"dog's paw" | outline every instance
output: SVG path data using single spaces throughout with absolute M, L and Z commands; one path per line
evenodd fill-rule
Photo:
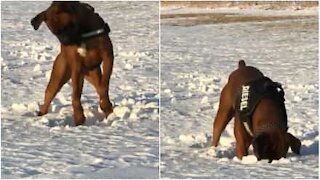
M 105 124 L 106 122 L 107 126 L 112 126 L 112 125 L 115 120 L 117 116 L 113 113 L 112 113 L 107 116 L 109 117 L 104 118 L 103 122 L 104 121 Z
M 40 111 L 36 111 L 37 116 L 43 116 L 44 114 Z
M 241 163 L 246 164 L 254 164 L 258 162 L 258 158 L 257 160 L 256 156 L 252 155 L 250 155 L 242 157 Z
M 208 149 L 207 154 L 208 156 L 213 157 L 217 157 L 217 154 L 216 147 L 212 146 Z
M 48 110 L 43 106 L 45 105 L 42 105 L 38 104 L 39 108 L 39 111 L 36 112 L 37 116 L 42 116 L 48 113 Z
M 227 158 L 231 159 L 235 156 L 234 152 L 235 151 L 231 149 L 226 147 L 217 147 L 211 146 L 207 151 L 207 155 L 211 157 L 223 158 Z
M 37 116 L 42 116 L 48 113 L 47 111 L 44 112 L 40 110 L 38 111 L 36 111 Z

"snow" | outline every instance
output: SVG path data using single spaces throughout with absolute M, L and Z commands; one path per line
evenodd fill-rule
M 114 113 L 106 120 L 98 106 L 98 97 L 92 86 L 85 82 L 82 98 L 82 102 L 87 120 L 84 126 L 74 127 L 72 115 L 71 96 L 71 84 L 67 83 L 53 101 L 48 115 L 41 117 L 37 117 L 38 104 L 43 102 L 44 92 L 49 79 L 53 62 L 60 49 L 58 41 L 43 23 L 38 31 L 34 31 L 30 23 L 31 18 L 49 6 L 50 2 L 2 2 L 2 17 L 1 82 L 2 86 L 1 109 L 1 132 L 2 138 L 1 159 L 2 163 L 1 170 L 1 178 L 159 178 L 159 114 L 158 92 L 159 28 L 158 2 L 89 2 L 111 27 L 111 37 L 114 47 L 115 56 L 114 67 L 110 87 L 110 99 L 115 106 Z
M 312 7 L 299 10 L 293 9 L 270 10 L 266 10 L 262 8 L 258 8 L 253 6 L 251 7 L 244 8 L 234 7 L 227 7 L 207 8 L 194 8 L 190 7 L 168 6 L 169 7 L 161 8 L 161 14 L 172 14 L 170 13 L 179 14 L 190 13 L 194 14 L 207 13 L 221 13 L 219 14 L 228 13 L 237 14 L 248 15 L 252 15 L 267 16 L 274 15 L 272 16 L 283 15 L 297 16 L 306 15 L 313 15 L 317 12 L 317 7 Z
M 161 129 L 160 133 L 161 143 L 161 178 L 168 178 L 286 178 L 313 178 L 318 179 L 319 148 L 318 89 L 318 30 L 317 9 L 298 11 L 289 10 L 285 11 L 259 10 L 253 9 L 241 10 L 236 8 L 226 9 L 194 9 L 179 7 L 161 8 L 162 15 L 170 14 L 174 17 L 161 19 Z M 269 164 L 267 160 L 257 161 L 251 146 L 249 149 L 249 155 L 240 160 L 235 155 L 235 141 L 233 131 L 233 120 L 226 128 L 221 137 L 219 146 L 215 148 L 210 146 L 213 119 L 216 115 L 221 90 L 227 81 L 228 75 L 237 68 L 237 64 L 240 59 L 244 59 L 248 65 L 257 67 L 267 76 L 283 84 L 285 94 L 288 117 L 289 132 L 300 139 L 302 143 L 301 156 L 295 155 L 289 150 L 288 157 L 275 161 Z M 202 22 L 198 23 L 191 17 L 197 17 L 199 22 L 202 18 L 194 15 L 206 13 L 231 13 L 235 14 L 261 16 L 298 16 L 292 19 L 276 19 L 272 21 L 248 21 L 244 22 L 211 24 Z M 180 13 L 191 15 L 187 17 L 173 16 Z M 303 18 L 302 15 L 313 15 L 308 18 Z M 194 25 L 188 20 L 194 20 Z

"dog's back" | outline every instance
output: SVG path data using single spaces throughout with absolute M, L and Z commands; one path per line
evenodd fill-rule
M 263 73 L 256 68 L 251 66 L 247 66 L 244 60 L 240 60 L 238 63 L 238 68 L 230 74 L 228 81 L 228 86 L 232 86 L 232 91 L 234 91 L 233 94 L 237 94 L 237 91 L 239 91 L 242 85 L 243 85 L 251 81 L 264 77 Z

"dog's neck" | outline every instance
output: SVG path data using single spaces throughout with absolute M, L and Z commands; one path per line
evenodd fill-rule
M 278 129 L 279 130 L 285 132 L 287 131 L 287 127 L 282 123 L 278 122 L 270 122 L 266 123 L 260 126 L 253 130 L 252 136 L 251 134 L 249 134 L 253 137 L 255 137 L 263 133 L 274 130 Z

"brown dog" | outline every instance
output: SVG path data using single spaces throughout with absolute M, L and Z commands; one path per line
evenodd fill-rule
M 108 35 L 110 31 L 109 27 L 98 14 L 94 12 L 94 8 L 87 4 L 75 1 L 69 2 L 57 1 L 52 3 L 48 9 L 40 13 L 30 21 L 36 31 L 44 21 L 50 30 L 59 40 L 61 44 L 61 51 L 55 59 L 49 83 L 46 89 L 44 104 L 40 106 L 39 117 L 47 113 L 51 102 L 57 93 L 65 83 L 72 79 L 72 103 L 74 114 L 74 119 L 75 125 L 80 125 L 84 123 L 85 119 L 82 106 L 80 101 L 84 80 L 88 80 L 95 88 L 100 97 L 100 108 L 104 111 L 106 118 L 112 111 L 112 105 L 109 99 L 109 82 L 112 71 L 114 55 L 113 54 L 113 47 L 110 39 Z M 103 62 L 103 72 L 102 74 L 100 66 Z
M 212 146 L 217 146 L 222 132 L 231 119 L 235 116 L 234 131 L 236 142 L 236 155 L 240 160 L 244 156 L 248 155 L 248 149 L 251 144 L 253 145 L 254 153 L 258 160 L 264 159 L 268 159 L 270 163 L 275 159 L 277 160 L 286 156 L 289 147 L 289 145 L 294 153 L 299 154 L 300 152 L 301 142 L 291 134 L 287 132 L 287 117 L 284 102 L 284 93 L 279 83 L 275 83 L 265 76 L 257 69 L 253 67 L 247 66 L 243 60 L 240 60 L 238 69 L 232 72 L 229 77 L 228 82 L 222 90 L 220 98 L 219 108 L 213 124 Z

